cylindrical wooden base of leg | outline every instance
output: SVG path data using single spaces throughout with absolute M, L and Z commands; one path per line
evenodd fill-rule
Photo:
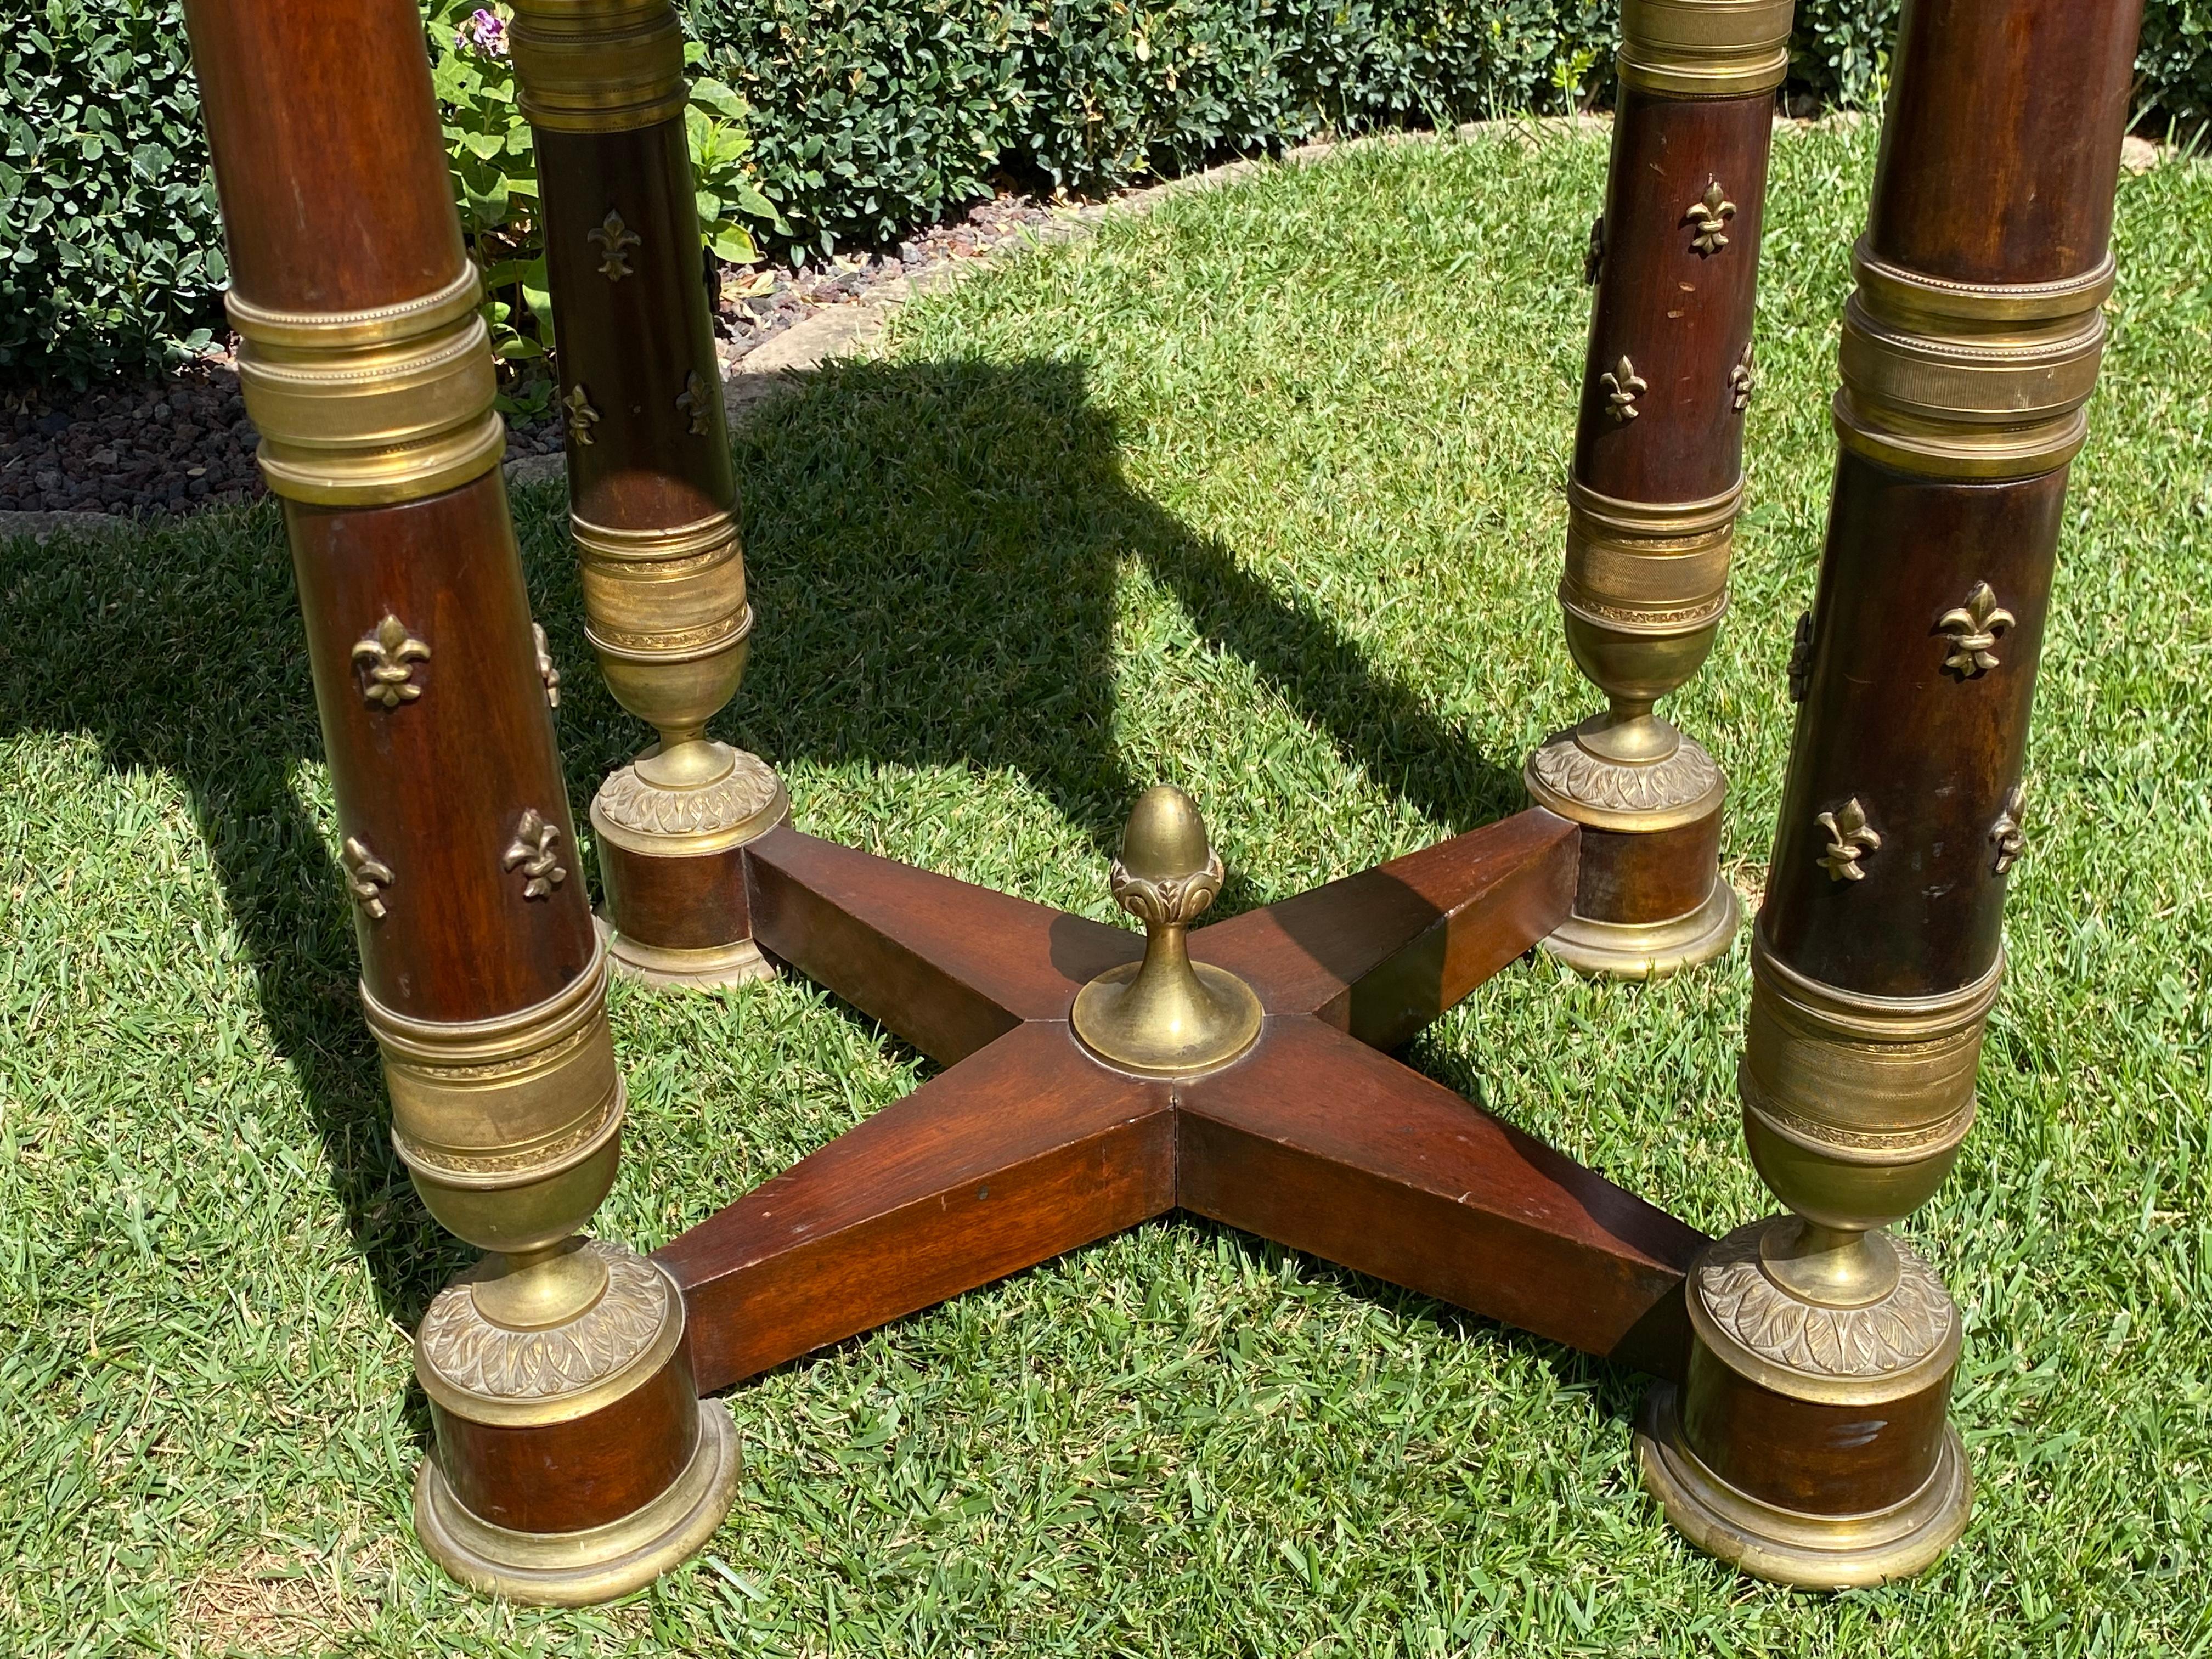
M 641 779 L 635 764 L 616 773 L 601 789 L 590 808 L 607 905 L 601 919 L 617 973 L 660 989 L 704 990 L 772 977 L 775 970 L 753 940 L 742 852 L 744 844 L 788 817 L 788 800 L 775 772 L 752 754 L 728 749 L 732 766 L 726 776 L 699 789 L 671 789 Z
M 740 1467 L 733 1425 L 725 1405 L 698 1399 L 684 1341 L 683 1296 L 663 1268 L 617 1246 L 586 1245 L 607 1267 L 606 1288 L 584 1312 L 545 1328 L 516 1329 L 489 1320 L 473 1298 L 471 1274 L 435 1299 L 416 1340 L 416 1372 L 431 1400 L 438 1444 L 418 1472 L 414 1502 L 416 1532 L 426 1551 L 461 1583 L 517 1601 L 576 1607 L 609 1600 L 641 1587 L 696 1552 L 718 1528 L 734 1496 Z
M 1572 731 L 1559 734 L 1531 757 L 1525 778 L 1535 803 L 1583 825 L 1577 896 L 1569 919 L 1543 943 L 1546 951 L 1583 975 L 1626 978 L 1659 978 L 1713 959 L 1727 951 L 1741 923 L 1741 903 L 1733 888 L 1718 875 L 1718 851 L 1725 782 L 1702 748 L 1686 738 L 1668 760 L 1642 766 L 1623 765 L 1589 755 Z
M 1929 1566 L 1963 1532 L 1972 1505 L 1972 1484 L 1960 1438 L 1945 1414 L 1959 1353 L 1960 1318 L 1930 1268 L 1900 1245 L 1897 1285 L 1873 1304 L 1838 1309 L 1802 1301 L 1769 1278 L 1760 1259 L 1761 1222 L 1709 1246 L 1686 1283 L 1694 1340 L 1685 1381 L 1656 1384 L 1642 1413 L 1636 1439 L 1643 1477 L 1674 1524 L 1697 1547 L 1763 1579 L 1805 1588 L 1840 1589 L 1909 1577 Z

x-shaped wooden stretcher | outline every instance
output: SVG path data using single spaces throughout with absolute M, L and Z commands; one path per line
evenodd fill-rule
M 1143 936 L 778 828 L 748 848 L 756 934 L 764 947 L 948 1069 L 666 1246 L 658 1255 L 685 1289 L 698 1386 L 711 1391 L 1171 1210 L 1185 1209 L 1583 1350 L 1666 1376 L 1679 1376 L 1687 1343 L 1680 1284 L 1704 1236 L 1393 1059 L 1389 1054 L 1559 925 L 1574 895 L 1579 830 L 1537 809 L 1190 934 L 1191 956 L 1240 975 L 1261 997 L 1266 1020 L 1256 1046 L 1231 1066 L 1194 1079 L 1150 1079 L 1109 1068 L 1080 1044 L 1068 1023 L 1075 994 L 1097 974 L 1142 955 Z

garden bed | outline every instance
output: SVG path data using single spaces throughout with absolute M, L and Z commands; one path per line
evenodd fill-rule
M 233 342 L 168 374 L 85 388 L 33 388 L 0 397 L 0 513 L 148 514 L 196 511 L 203 507 L 256 500 L 264 492 L 252 459 L 258 439 L 239 392 Z M 718 348 L 727 374 L 750 352 L 826 307 L 878 298 L 894 284 L 988 253 L 1052 222 L 1050 204 L 1009 192 L 973 205 L 951 222 L 922 230 L 886 254 L 851 256 L 800 267 L 723 265 L 716 308 Z M 508 459 L 560 453 L 563 437 L 554 413 L 510 416 Z

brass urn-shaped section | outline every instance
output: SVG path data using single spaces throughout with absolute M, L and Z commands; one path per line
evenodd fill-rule
M 428 1401 L 438 1449 L 418 1469 L 414 1510 L 416 1534 L 428 1553 L 463 1583 L 521 1602 L 580 1606 L 630 1592 L 694 1553 L 717 1528 L 735 1496 L 740 1462 L 728 1407 L 697 1397 L 689 1359 L 684 1298 L 665 1267 L 617 1244 L 580 1235 L 614 1182 L 627 1102 L 605 1007 L 609 960 L 602 945 L 584 972 L 548 1000 L 494 1019 L 444 1023 L 407 1017 L 362 990 L 392 1098 L 393 1143 L 427 1208 L 447 1228 L 487 1254 L 432 1300 L 416 1336 L 414 1372 Z M 582 904 L 572 886 L 550 902 Z
M 1115 1067 L 1147 1075 L 1184 1076 L 1212 1070 L 1241 1057 L 1257 1040 L 1263 1016 L 1256 994 L 1236 975 L 1189 957 L 1188 927 L 1218 894 L 1224 872 L 1192 799 L 1173 785 L 1158 785 L 1145 792 L 1131 813 L 1111 872 L 1111 890 L 1117 902 L 1146 925 L 1147 946 L 1142 962 L 1108 970 L 1079 991 L 1071 1015 L 1076 1035 L 1097 1057 Z
M 1604 496 L 1571 477 L 1568 550 L 1559 596 L 1570 652 L 1577 668 L 1607 696 L 1607 709 L 1554 735 L 1529 757 L 1524 779 L 1534 802 L 1584 826 L 1583 878 L 1572 914 L 1545 945 L 1552 954 L 1582 973 L 1629 977 L 1659 976 L 1709 960 L 1727 949 L 1738 926 L 1739 906 L 1732 888 L 1717 875 L 1718 831 L 1726 781 L 1705 749 L 1653 711 L 1656 703 L 1694 677 L 1711 650 L 1728 602 L 1727 580 L 1741 483 L 1711 499 L 1668 504 L 1629 502 Z

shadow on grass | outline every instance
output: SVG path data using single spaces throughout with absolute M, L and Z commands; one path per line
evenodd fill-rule
M 1354 762 L 1452 831 L 1470 828 L 1519 805 L 1518 771 L 1490 760 L 1302 597 L 1284 597 L 1125 482 L 1112 417 L 1091 400 L 1080 365 L 1040 361 L 835 366 L 754 415 L 737 443 L 760 624 L 747 687 L 720 726 L 773 760 L 841 767 L 958 765 L 1018 773 L 1105 852 L 1141 787 L 1115 738 L 1116 588 L 1125 565 L 1139 565 L 1176 597 L 1207 646 L 1244 659 Z M 354 994 L 356 966 L 340 875 L 295 774 L 321 750 L 279 515 L 266 506 L 149 532 L 1 548 L 0 730 L 89 733 L 113 768 L 158 767 L 185 785 L 228 907 L 247 945 L 273 1048 L 295 1068 L 327 1149 L 338 1197 L 390 1316 L 410 1325 L 467 1254 L 414 1204 L 387 1139 L 382 1085 Z M 568 667 L 560 727 L 571 799 L 580 804 L 641 739 L 589 670 L 573 567 L 558 527 L 523 512 L 533 601 Z M 1231 886 L 1223 913 L 1254 901 Z
M 1125 482 L 1112 416 L 1091 399 L 1081 365 L 1040 359 L 1012 363 L 833 364 L 799 395 L 762 409 L 738 440 L 749 553 L 763 618 L 738 717 L 764 754 L 831 763 L 960 764 L 1016 770 L 1106 853 L 1115 843 L 1131 800 L 1154 776 L 1133 775 L 1115 738 L 1116 587 L 1124 567 L 1140 567 L 1175 597 L 1206 647 L 1243 659 L 1356 763 L 1454 832 L 1491 820 L 1522 804 L 1517 766 L 1498 766 L 1386 668 L 1370 662 L 1313 601 L 1284 595 L 1242 568 L 1230 549 L 1186 526 Z

